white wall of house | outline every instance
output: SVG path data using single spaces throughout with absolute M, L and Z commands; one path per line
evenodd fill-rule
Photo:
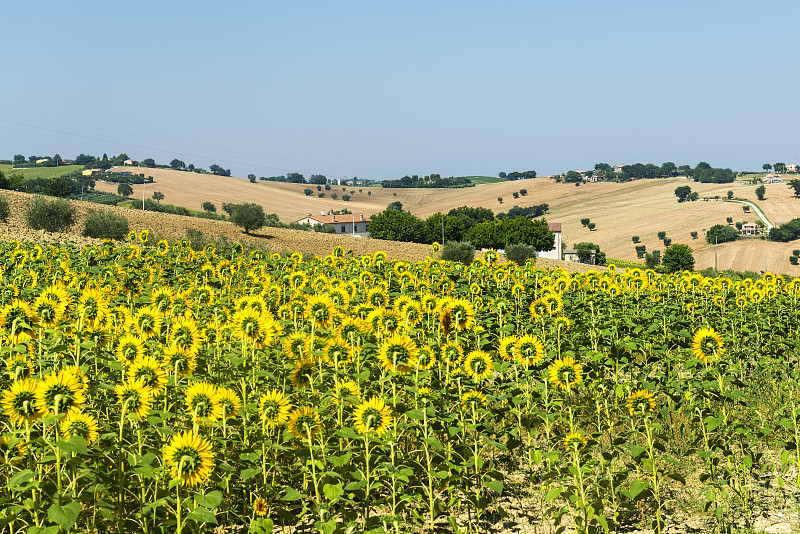
M 554 246 L 552 250 L 539 252 L 538 257 L 542 258 L 555 259 L 561 260 L 561 247 L 562 245 L 561 232 L 554 232 Z

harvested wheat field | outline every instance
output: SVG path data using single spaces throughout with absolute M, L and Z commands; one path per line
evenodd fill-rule
M 562 223 L 564 244 L 569 248 L 583 240 L 598 244 L 608 257 L 635 261 L 637 257 L 631 237 L 637 234 L 649 251 L 666 249 L 656 235 L 663 230 L 674 243 L 686 243 L 694 250 L 698 268 L 714 267 L 714 247 L 705 243 L 704 231 L 716 224 L 726 224 L 727 216 L 742 222 L 757 220 L 755 214 L 745 214 L 740 204 L 715 201 L 678 202 L 674 192 L 677 187 L 688 184 L 703 197 L 724 197 L 730 189 L 736 197 L 757 202 L 771 222 L 784 222 L 800 216 L 800 200 L 793 198 L 787 184 L 768 185 L 766 201 L 757 201 L 754 186 L 743 183 L 725 184 L 701 184 L 678 178 L 659 180 L 638 180 L 626 183 L 588 183 L 577 187 L 545 178 L 481 185 L 463 189 L 386 189 L 377 187 L 349 187 L 332 186 L 324 198 L 317 198 L 317 186 L 271 182 L 251 183 L 244 179 L 161 169 L 139 169 L 133 170 L 154 177 L 156 183 L 147 185 L 147 197 L 154 191 L 164 192 L 164 202 L 197 210 L 206 199 L 221 207 L 223 202 L 257 202 L 269 213 L 275 213 L 285 222 L 297 220 L 307 215 L 344 207 L 341 194 L 350 194 L 348 209 L 369 215 L 380 211 L 393 201 L 402 202 L 403 208 L 421 217 L 463 206 L 483 206 L 499 213 L 516 205 L 525 206 L 547 203 L 551 207 L 546 220 Z M 798 275 L 800 270 L 788 262 L 791 251 L 798 247 L 797 243 L 772 243 L 758 239 L 725 244 L 718 247 L 716 265 L 721 269 L 769 271 Z M 589 218 L 597 225 L 593 232 L 581 225 L 581 218 Z M 116 184 L 97 183 L 97 190 L 115 192 Z M 527 188 L 527 195 L 514 200 L 513 193 Z M 134 198 L 141 198 L 142 186 L 134 185 Z M 312 197 L 304 194 L 305 188 L 313 190 Z M 693 231 L 699 232 L 697 240 L 690 237 Z M 332 193 L 339 195 L 337 200 L 330 198 Z

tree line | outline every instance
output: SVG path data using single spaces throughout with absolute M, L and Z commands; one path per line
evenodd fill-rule
M 385 188 L 453 188 L 472 187 L 475 185 L 468 177 L 453 177 L 443 178 L 438 174 L 432 174 L 421 177 L 417 175 L 409 176 L 407 175 L 397 180 L 383 180 L 380 185 Z
M 423 220 L 402 209 L 402 203 L 394 202 L 387 209 L 371 218 L 369 233 L 372 238 L 421 243 L 446 242 L 453 241 L 457 242 L 468 241 L 476 248 L 504 248 L 513 244 L 533 246 L 537 251 L 553 249 L 554 235 L 548 229 L 547 223 L 542 220 L 534 220 L 524 215 L 517 216 L 505 214 L 503 218 L 498 217 L 488 208 L 464 206 L 452 209 L 446 213 L 436 213 Z M 516 214 L 525 209 L 513 209 L 509 212 Z

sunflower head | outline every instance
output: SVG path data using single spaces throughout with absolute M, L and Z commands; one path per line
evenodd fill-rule
M 467 376 L 477 381 L 486 379 L 492 376 L 494 369 L 494 363 L 490 354 L 483 351 L 477 350 L 469 353 L 465 359 L 464 368 Z
M 569 391 L 573 389 L 582 382 L 582 367 L 570 356 L 555 360 L 548 370 L 549 380 L 551 384 L 565 391 Z
M 578 452 L 586 446 L 588 442 L 587 438 L 582 434 L 578 432 L 573 432 L 566 435 L 563 441 L 564 449 L 568 452 Z
M 702 328 L 697 331 L 693 337 L 691 346 L 693 355 L 702 363 L 707 364 L 712 363 L 723 355 L 724 343 L 722 337 L 711 328 Z
M 205 438 L 192 431 L 187 431 L 181 434 L 174 435 L 164 450 L 163 464 L 168 467 L 173 480 L 180 480 L 182 484 L 190 487 L 201 483 L 208 479 L 214 467 L 214 457 L 211 443 Z
M 321 429 L 321 419 L 318 413 L 310 405 L 302 408 L 296 408 L 289 416 L 288 429 L 292 435 L 298 439 L 304 439 L 315 436 Z
M 364 401 L 356 407 L 353 417 L 355 422 L 355 429 L 360 433 L 365 435 L 373 432 L 379 437 L 388 431 L 392 420 L 391 412 L 388 406 L 386 406 L 383 399 L 376 397 Z
M 270 425 L 277 425 L 287 423 L 291 407 L 289 400 L 281 390 L 274 389 L 262 395 L 259 402 L 259 412 L 261 421 L 265 424 Z
M 650 415 L 655 411 L 656 405 L 653 395 L 648 390 L 640 389 L 631 394 L 626 401 L 626 405 L 629 411 L 630 415 L 635 416 Z

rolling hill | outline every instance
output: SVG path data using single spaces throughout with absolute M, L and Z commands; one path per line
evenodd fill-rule
M 631 236 L 638 235 L 648 251 L 666 248 L 657 237 L 658 231 L 666 231 L 673 243 L 684 243 L 693 247 L 697 268 L 713 267 L 715 263 L 715 247 L 704 242 L 703 232 L 715 224 L 725 224 L 728 216 L 737 221 L 756 221 L 756 215 L 744 213 L 740 204 L 717 201 L 677 202 L 674 192 L 676 187 L 688 184 L 703 197 L 725 197 L 728 190 L 733 190 L 736 197 L 756 202 L 772 222 L 784 222 L 800 216 L 800 199 L 795 199 L 790 188 L 784 184 L 767 185 L 766 201 L 757 201 L 755 186 L 742 182 L 731 184 L 701 184 L 678 178 L 633 181 L 626 183 L 588 183 L 578 187 L 544 178 L 484 184 L 464 189 L 386 189 L 378 187 L 356 187 L 332 186 L 323 199 L 317 197 L 317 186 L 259 181 L 254 184 L 244 179 L 161 169 L 131 168 L 132 172 L 141 172 L 154 177 L 155 183 L 146 185 L 146 196 L 160 190 L 165 196 L 163 202 L 198 210 L 204 201 L 212 201 L 219 209 L 223 202 L 239 203 L 254 202 L 261 204 L 268 213 L 275 213 L 285 222 L 297 220 L 308 214 L 343 208 L 342 193 L 352 196 L 346 207 L 355 213 L 373 214 L 383 210 L 390 202 L 401 201 L 404 209 L 422 217 L 463 205 L 488 207 L 498 214 L 516 205 L 525 206 L 546 203 L 550 206 L 547 221 L 562 223 L 564 243 L 569 247 L 578 242 L 590 241 L 599 245 L 610 258 L 637 260 Z M 800 248 L 800 242 L 775 243 L 756 238 L 716 246 L 717 267 L 740 270 L 769 271 L 800 275 L 800 268 L 789 264 L 788 258 L 792 250 Z M 116 193 L 116 184 L 98 182 L 96 189 Z M 581 218 L 590 218 L 597 226 L 593 232 L 580 224 Z M 511 194 L 527 188 L 528 195 L 515 200 Z M 142 185 L 134 185 L 134 198 L 142 198 Z M 313 189 L 312 197 L 304 194 L 305 188 Z M 691 231 L 698 231 L 699 238 L 691 239 Z M 336 192 L 338 199 L 330 198 Z

